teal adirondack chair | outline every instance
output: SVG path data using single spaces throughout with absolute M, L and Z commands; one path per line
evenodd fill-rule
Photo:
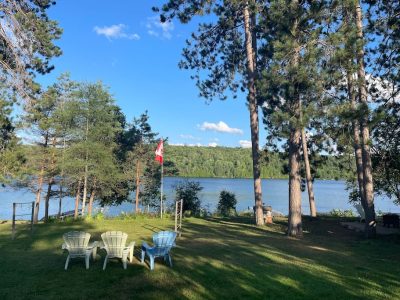
M 103 271 L 106 268 L 107 262 L 109 258 L 120 258 L 123 264 L 123 268 L 126 269 L 127 267 L 127 259 L 129 255 L 129 261 L 132 262 L 133 258 L 134 248 L 135 242 L 131 242 L 128 246 L 125 246 L 127 239 L 128 235 L 126 233 L 119 231 L 111 231 L 103 233 L 101 236 L 103 242 L 101 248 L 107 251 L 103 266 Z
M 68 251 L 68 256 L 65 265 L 65 270 L 67 270 L 69 262 L 71 258 L 85 258 L 86 269 L 89 269 L 89 263 L 90 255 L 92 255 L 94 260 L 96 256 L 97 248 L 97 242 L 90 243 L 89 245 L 89 241 L 91 236 L 89 233 L 77 231 L 72 231 L 64 234 L 63 237 L 64 242 L 61 249 Z
M 154 246 L 152 247 L 145 242 L 142 243 L 141 261 L 143 264 L 146 254 L 150 260 L 150 269 L 153 270 L 154 268 L 154 262 L 155 258 L 160 257 L 164 257 L 164 260 L 169 262 L 169 263 L 172 268 L 172 262 L 170 252 L 171 248 L 175 245 L 176 233 L 169 231 L 162 231 L 153 235 L 153 240 Z

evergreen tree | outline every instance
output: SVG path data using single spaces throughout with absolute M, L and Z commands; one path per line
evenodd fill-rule
M 187 23 L 196 15 L 209 15 L 216 22 L 201 23 L 198 28 L 198 33 L 193 33 L 191 39 L 187 41 L 187 46 L 183 51 L 184 60 L 180 64 L 180 68 L 195 70 L 194 78 L 202 96 L 210 102 L 213 98 L 228 99 L 227 91 L 231 92 L 235 99 L 238 90 L 247 91 L 247 106 L 249 110 L 252 147 L 252 158 L 256 214 L 256 225 L 264 225 L 262 202 L 259 143 L 259 122 L 256 83 L 259 72 L 257 59 L 258 48 L 257 44 L 258 16 L 263 9 L 267 1 L 258 1 L 254 0 L 244 1 L 233 0 L 229 1 L 195 1 L 190 0 L 184 1 L 170 0 L 162 8 L 161 21 L 167 21 L 175 17 L 183 23 Z M 206 77 L 200 76 L 206 71 Z
M 95 83 L 80 84 L 75 100 L 68 104 L 69 115 L 73 115 L 70 135 L 71 139 L 70 144 L 65 152 L 65 160 L 63 168 L 67 176 L 74 180 L 71 186 L 73 190 L 77 190 L 76 195 L 78 202 L 82 193 L 82 216 L 86 213 L 86 203 L 89 197 L 88 214 L 92 212 L 92 206 L 95 196 L 99 198 L 112 194 L 112 187 L 116 185 L 121 181 L 122 173 L 116 164 L 116 142 L 118 134 L 122 129 L 122 125 L 120 122 L 119 110 L 115 107 L 114 100 L 108 90 L 101 82 Z
M 300 167 L 302 130 L 318 109 L 324 90 L 324 79 L 325 75 L 323 69 L 324 59 L 324 51 L 323 32 L 326 22 L 324 18 L 327 7 L 323 1 L 305 2 L 281 0 L 273 2 L 263 16 L 263 21 L 261 25 L 264 29 L 266 43 L 262 50 L 265 69 L 260 85 L 265 100 L 264 111 L 266 117 L 264 121 L 270 134 L 269 140 L 283 139 L 287 141 L 289 177 L 289 221 L 288 236 L 302 236 L 301 207 L 301 171 Z
M 1 81 L 6 83 L 7 87 L 17 92 L 19 96 L 29 99 L 32 97 L 32 92 L 36 92 L 37 87 L 33 84 L 32 79 L 35 73 L 44 74 L 49 72 L 54 68 L 50 64 L 50 59 L 61 54 L 60 48 L 54 44 L 54 40 L 59 39 L 61 35 L 62 31 L 58 26 L 57 22 L 49 19 L 46 12 L 49 7 L 55 3 L 55 1 L 49 0 L 23 0 L 19 1 L 0 1 L 0 16 L 1 20 L 0 27 L 0 59 Z
M 122 145 L 125 151 L 125 157 L 124 161 L 125 169 L 125 173 L 128 177 L 135 178 L 135 212 L 139 212 L 139 197 L 144 196 L 146 200 L 142 203 L 149 204 L 150 200 L 155 198 L 158 193 L 157 191 L 160 184 L 160 177 L 155 174 L 160 173 L 159 168 L 155 168 L 154 157 L 154 147 L 158 133 L 153 132 L 148 121 L 149 117 L 146 110 L 139 118 L 135 118 L 133 122 L 124 134 L 124 141 Z M 142 192 L 141 187 L 144 180 L 146 183 Z M 135 170 L 133 175 L 132 170 Z

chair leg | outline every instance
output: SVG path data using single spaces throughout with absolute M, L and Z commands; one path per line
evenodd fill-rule
M 86 254 L 85 259 L 86 269 L 89 269 L 89 264 L 90 254 Z
M 122 260 L 124 270 L 125 269 L 127 269 L 127 253 L 123 253 Z
M 65 266 L 65 270 L 67 270 L 69 264 L 70 256 L 69 254 L 66 260 Z
M 168 254 L 168 258 L 170 267 L 172 267 L 172 259 L 170 254 Z
M 129 260 L 132 264 L 133 258 L 133 256 L 134 248 L 133 246 L 130 250 L 129 256 Z
M 96 245 L 93 249 L 92 253 L 93 261 L 95 261 L 97 254 L 97 248 Z
M 103 270 L 107 269 L 106 268 L 108 257 L 108 255 L 106 255 L 103 266 Z
M 141 262 L 143 265 L 145 257 L 145 252 L 143 249 L 141 252 Z
M 154 257 L 152 256 L 150 256 L 150 270 L 154 270 Z

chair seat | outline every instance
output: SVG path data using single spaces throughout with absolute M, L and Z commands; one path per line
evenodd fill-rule
M 171 267 L 172 267 L 172 261 L 170 253 L 171 248 L 175 246 L 176 233 L 168 231 L 163 231 L 153 235 L 154 246 L 150 246 L 145 242 L 142 243 L 141 251 L 142 249 L 141 257 L 141 261 L 143 264 L 146 254 L 150 260 L 150 269 L 153 270 L 154 268 L 154 259 L 160 257 L 164 257 L 164 261 L 168 260 Z
M 86 269 L 90 268 L 89 267 L 89 263 L 90 255 L 92 255 L 94 261 L 97 253 L 97 242 L 92 242 L 94 243 L 89 244 L 90 237 L 90 233 L 76 231 L 72 231 L 67 233 L 63 235 L 64 242 L 61 248 L 64 250 L 68 251 L 68 256 L 65 265 L 65 271 L 68 268 L 69 262 L 71 258 L 85 258 Z
M 106 268 L 107 262 L 109 258 L 119 258 L 122 260 L 124 269 L 126 270 L 128 257 L 130 262 L 132 263 L 134 250 L 135 242 L 131 242 L 128 246 L 125 246 L 128 235 L 126 233 L 119 231 L 109 231 L 101 235 L 102 239 L 101 248 L 105 250 L 107 254 L 105 258 L 103 266 L 103 271 Z

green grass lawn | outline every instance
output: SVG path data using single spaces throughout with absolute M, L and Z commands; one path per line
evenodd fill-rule
M 85 222 L 70 222 L 36 225 L 32 238 L 26 231 L 19 231 L 15 240 L 10 240 L 10 223 L 0 225 L 0 299 L 217 299 L 394 299 L 400 299 L 400 238 L 395 236 L 365 241 L 362 236 L 341 227 L 337 219 L 305 220 L 305 237 L 300 240 L 284 236 L 285 224 L 283 219 L 268 227 L 258 228 L 252 225 L 250 219 L 244 217 L 231 219 L 202 219 L 190 218 L 183 220 L 184 231 L 172 253 L 174 267 L 170 268 L 161 260 L 157 262 L 152 273 L 147 264 L 143 265 L 138 261 L 141 241 L 151 241 L 151 235 L 160 230 L 173 229 L 173 221 L 154 219 L 121 220 L 117 219 Z M 99 240 L 102 232 L 109 230 L 122 230 L 129 234 L 128 240 L 136 241 L 134 262 L 124 271 L 120 261 L 109 261 L 106 271 L 101 270 L 105 253 L 99 251 L 96 262 L 92 262 L 89 270 L 85 269 L 83 259 L 72 260 L 68 270 L 64 272 L 66 254 L 61 251 L 62 234 L 71 230 L 83 230 L 92 234 L 92 239 Z

